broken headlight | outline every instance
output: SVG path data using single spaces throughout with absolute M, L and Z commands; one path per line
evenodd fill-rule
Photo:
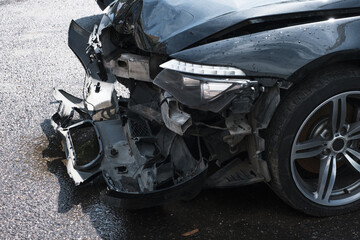
M 195 79 L 190 77 L 185 76 L 182 78 L 183 82 L 182 83 L 183 85 L 182 89 L 187 88 L 191 89 L 192 88 L 199 88 L 199 86 L 201 90 L 200 93 L 202 98 L 208 100 L 208 99 L 212 99 L 219 95 L 221 93 L 225 91 L 230 88 L 233 84 L 232 83 L 220 82 L 208 82 Z
M 240 94 L 250 94 L 256 91 L 257 86 L 257 82 L 244 79 L 245 75 L 244 72 L 239 69 L 231 67 L 215 66 L 204 65 L 187 63 L 176 60 L 171 60 L 161 65 L 161 67 L 165 68 L 155 79 L 153 83 L 163 89 L 183 104 L 189 107 L 216 112 L 221 110 Z

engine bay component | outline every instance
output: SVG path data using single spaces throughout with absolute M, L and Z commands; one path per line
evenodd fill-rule
M 191 116 L 185 112 L 180 110 L 178 104 L 178 102 L 170 96 L 165 92 L 165 93 L 161 102 L 161 108 L 162 118 L 167 128 L 178 134 L 182 136 L 185 132 L 192 124 Z

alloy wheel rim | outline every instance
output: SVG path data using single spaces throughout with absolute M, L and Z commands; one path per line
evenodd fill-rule
M 293 179 L 298 189 L 303 195 L 314 203 L 326 206 L 339 206 L 352 203 L 360 198 L 360 103 L 358 107 L 357 105 L 360 101 L 360 91 L 353 91 L 349 92 L 345 92 L 329 98 L 312 111 L 304 121 L 298 131 L 292 145 L 290 164 Z

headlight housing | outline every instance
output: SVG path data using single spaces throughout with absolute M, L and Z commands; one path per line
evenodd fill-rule
M 165 68 L 155 79 L 153 83 L 169 93 L 181 103 L 189 107 L 203 110 L 207 110 L 215 112 L 219 112 L 240 94 L 247 95 L 254 94 L 257 88 L 257 82 L 244 79 L 245 75 L 242 70 L 231 67 L 214 66 L 195 64 L 182 62 L 178 60 L 171 60 L 159 66 Z

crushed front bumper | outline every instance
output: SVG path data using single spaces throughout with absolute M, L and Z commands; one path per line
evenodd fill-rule
M 114 86 L 113 81 L 109 80 L 105 82 L 98 79 L 97 69 L 85 52 L 90 34 L 72 21 L 69 32 L 69 45 L 82 63 L 89 76 L 85 89 L 87 90 L 85 99 L 78 98 L 58 89 L 54 89 L 54 96 L 59 104 L 58 110 L 52 117 L 52 123 L 55 129 L 62 136 L 67 160 L 67 170 L 69 175 L 74 181 L 76 185 L 83 184 L 96 176 L 102 175 L 108 187 L 108 199 L 119 206 L 127 208 L 143 208 L 161 204 L 165 201 L 173 199 L 188 199 L 199 193 L 205 181 L 207 173 L 207 163 L 200 157 L 194 157 L 182 137 L 171 131 L 164 125 L 155 121 L 148 120 L 133 112 L 124 116 L 119 113 L 119 105 Z
M 172 199 L 186 199 L 194 196 L 199 193 L 206 178 L 207 167 L 204 161 L 195 159 L 191 154 L 182 138 L 163 127 L 155 133 L 147 121 L 137 117 L 130 119 L 125 123 L 119 119 L 101 121 L 85 120 L 73 123 L 71 121 L 64 125 L 69 116 L 61 116 L 58 111 L 52 118 L 53 124 L 62 137 L 64 143 L 67 160 L 67 172 L 77 185 L 86 182 L 93 177 L 102 174 L 109 189 L 108 199 L 118 206 L 129 208 L 142 208 L 157 205 Z

